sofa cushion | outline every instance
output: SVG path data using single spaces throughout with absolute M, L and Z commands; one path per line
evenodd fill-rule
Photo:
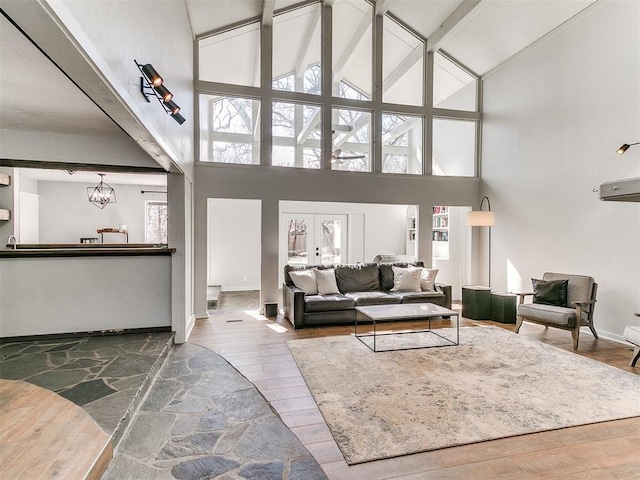
M 289 272 L 290 277 L 292 281 L 296 287 L 302 289 L 306 295 L 314 295 L 318 293 L 318 288 L 315 276 L 315 272 L 311 268 L 306 270 L 294 271 Z
M 364 292 L 349 292 L 344 295 L 353 299 L 355 303 L 355 306 L 380 305 L 389 304 L 397 304 L 401 303 L 400 297 L 379 291 L 368 291 Z
M 377 264 L 357 264 L 355 265 L 340 265 L 335 267 L 335 272 L 338 287 L 341 293 L 352 292 L 359 292 L 380 290 L 380 284 Z
M 326 295 L 305 295 L 304 300 L 305 312 L 311 312 L 334 311 L 354 309 L 355 307 L 355 303 L 354 299 L 345 296 L 341 294 L 330 294 Z
M 560 280 L 553 280 L 547 281 L 532 278 L 533 292 L 534 292 L 533 303 L 565 307 L 567 306 L 567 294 L 568 280 L 564 279 Z
M 526 318 L 533 319 L 533 320 L 538 319 L 547 323 L 567 327 L 571 327 L 575 326 L 575 309 L 571 308 L 555 306 L 543 304 L 519 304 L 517 310 L 517 314 Z
M 435 291 L 435 283 L 437 274 L 439 271 L 439 269 L 431 269 L 424 267 L 426 268 L 422 268 L 420 279 L 421 287 L 422 291 Z
M 401 303 L 432 303 L 438 305 L 443 306 L 445 301 L 445 296 L 443 293 L 435 291 L 425 291 L 421 292 L 392 292 L 391 294 L 401 299 Z
M 394 274 L 394 285 L 390 292 L 402 291 L 419 292 L 421 291 L 420 275 L 421 277 L 422 268 L 405 268 L 394 266 L 393 265 L 392 270 Z
M 318 293 L 322 295 L 329 294 L 339 294 L 340 292 L 337 286 L 335 274 L 335 269 L 328 269 L 322 270 L 318 269 L 314 269 L 316 279 L 317 283 Z
M 424 262 L 418 261 L 420 262 L 408 263 L 396 263 L 392 264 L 388 263 L 382 263 L 379 265 L 380 285 L 380 289 L 383 291 L 389 291 L 393 288 L 394 284 L 394 275 L 392 267 L 395 266 L 405 268 L 412 266 L 422 267 Z

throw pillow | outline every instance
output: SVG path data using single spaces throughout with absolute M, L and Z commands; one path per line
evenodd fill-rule
M 400 291 L 421 292 L 421 287 L 420 282 L 421 268 L 403 268 L 394 266 L 392 267 L 394 274 L 394 285 L 391 291 Z
M 422 291 L 434 291 L 435 287 L 434 286 L 437 274 L 439 271 L 439 269 L 434 269 L 422 268 L 420 279 L 420 282 Z
M 336 281 L 335 273 L 335 269 L 331 268 L 332 269 L 319 270 L 321 269 L 314 269 L 315 273 L 316 282 L 317 282 L 318 293 L 322 295 L 325 294 L 336 294 L 340 293 Z
M 567 305 L 567 298 L 568 280 L 556 280 L 546 281 L 532 278 L 533 291 L 534 291 L 533 303 L 543 304 L 555 306 L 566 307 Z
M 318 294 L 318 288 L 314 271 L 313 269 L 304 269 L 306 270 L 294 271 L 290 271 L 289 275 L 295 286 L 301 289 L 308 295 L 314 295 Z

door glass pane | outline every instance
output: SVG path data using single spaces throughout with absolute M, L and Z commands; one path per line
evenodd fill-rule
M 340 220 L 332 219 L 323 219 L 321 222 L 321 242 L 320 249 L 322 264 L 338 264 L 342 262 L 341 242 L 342 236 L 342 223 Z
M 308 221 L 305 219 L 297 219 L 293 218 L 288 220 L 287 238 L 287 263 L 291 265 L 305 265 L 309 263 L 307 243 L 308 239 Z

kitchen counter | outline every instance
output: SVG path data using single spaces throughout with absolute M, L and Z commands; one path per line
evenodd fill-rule
M 16 245 L 7 245 L 5 249 L 0 249 L 0 258 L 28 258 L 49 257 L 118 256 L 137 256 L 160 255 L 170 255 L 175 253 L 175 249 L 164 246 L 156 246 L 149 244 L 20 244 Z

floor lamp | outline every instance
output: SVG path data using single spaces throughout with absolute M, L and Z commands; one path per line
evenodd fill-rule
M 489 226 L 489 255 L 488 272 L 489 288 L 491 285 L 491 227 L 495 225 L 495 213 L 491 209 L 489 198 L 487 196 L 483 196 L 480 203 L 480 210 L 468 212 L 467 217 L 467 226 L 478 227 Z M 489 210 L 483 211 L 482 209 L 485 199 Z

